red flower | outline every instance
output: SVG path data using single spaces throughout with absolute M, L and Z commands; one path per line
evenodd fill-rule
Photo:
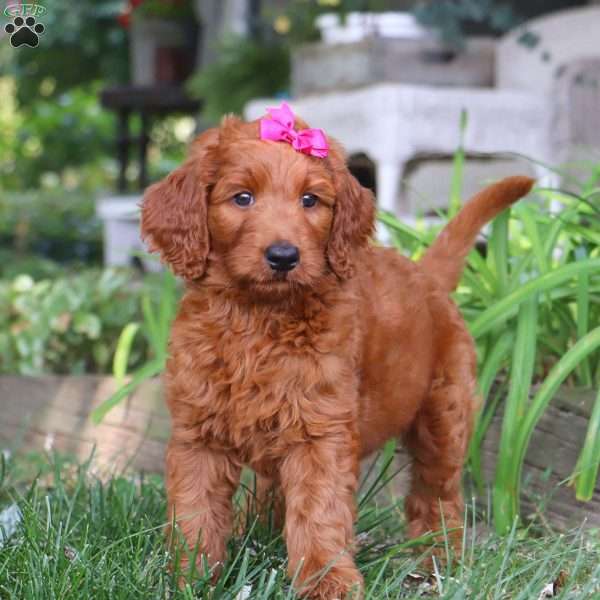
M 117 18 L 117 19 L 120 25 L 124 28 L 129 28 L 131 21 L 131 13 L 129 12 L 122 12 Z
M 130 7 L 133 9 L 134 9 L 141 5 L 144 1 L 145 0 L 129 0 Z

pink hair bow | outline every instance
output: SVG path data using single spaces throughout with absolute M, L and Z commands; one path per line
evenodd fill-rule
M 297 151 L 320 158 L 327 157 L 329 150 L 329 146 L 323 130 L 319 129 L 306 129 L 298 131 L 294 129 L 294 115 L 287 102 L 283 102 L 279 108 L 267 108 L 270 118 L 264 118 L 260 120 L 260 138 L 264 140 L 281 141 L 288 143 Z

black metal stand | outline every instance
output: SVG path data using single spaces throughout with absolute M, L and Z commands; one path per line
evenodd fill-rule
M 141 192 L 148 184 L 147 159 L 147 151 L 150 138 L 149 134 L 152 119 L 178 113 L 191 114 L 197 114 L 201 106 L 201 102 L 187 96 L 181 87 L 171 86 L 142 87 L 138 86 L 119 86 L 104 90 L 101 94 L 101 103 L 105 107 L 118 113 L 117 128 L 117 153 L 119 165 L 118 192 L 127 192 L 127 183 L 126 174 L 129 162 L 130 148 L 132 144 L 138 146 L 139 173 L 138 185 Z M 140 114 L 141 126 L 140 136 L 130 136 L 129 119 L 135 113 Z

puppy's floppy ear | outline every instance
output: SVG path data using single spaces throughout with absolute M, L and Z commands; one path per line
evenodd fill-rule
M 207 222 L 207 204 L 208 188 L 214 181 L 217 167 L 215 156 L 219 136 L 218 129 L 211 129 L 199 136 L 192 145 L 190 155 L 184 164 L 159 182 L 148 188 L 143 198 L 141 221 L 141 236 L 148 244 L 150 251 L 159 251 L 162 260 L 170 265 L 174 273 L 188 280 L 196 279 L 204 275 L 209 249 L 209 238 Z
M 356 179 L 349 171 L 345 162 L 345 156 L 339 144 L 331 142 L 330 162 L 333 172 L 334 185 L 336 190 L 336 201 L 334 206 L 333 221 L 327 251 L 329 264 L 338 277 L 342 279 L 347 279 L 353 276 L 355 271 L 353 261 L 353 256 L 356 251 L 367 246 L 374 230 L 375 204 L 373 193 L 369 190 L 362 187 Z

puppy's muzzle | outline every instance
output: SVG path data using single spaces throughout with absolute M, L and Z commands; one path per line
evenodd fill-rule
M 269 246 L 265 252 L 265 258 L 272 270 L 280 272 L 286 272 L 293 269 L 298 265 L 300 256 L 299 249 L 295 246 L 285 241 L 283 242 L 277 242 Z

